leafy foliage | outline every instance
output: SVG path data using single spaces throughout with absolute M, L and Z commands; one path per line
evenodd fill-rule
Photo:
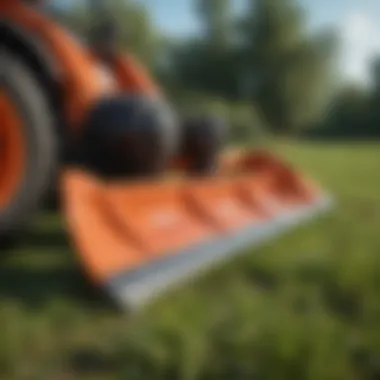
M 194 91 L 218 94 L 229 99 L 239 99 L 253 103 L 259 107 L 269 129 L 282 134 L 290 133 L 306 127 L 320 115 L 331 92 L 331 78 L 334 65 L 335 37 L 333 33 L 311 36 L 306 33 L 305 16 L 302 10 L 294 0 L 263 0 L 251 1 L 243 16 L 232 16 L 230 2 L 225 1 L 199 0 L 203 32 L 200 36 L 177 48 L 173 55 L 175 75 L 181 87 Z
M 328 139 L 370 139 L 374 138 L 378 139 L 380 136 L 380 93 L 379 88 L 380 78 L 378 72 L 376 60 L 373 69 L 373 85 L 371 89 L 365 89 L 361 87 L 352 85 L 347 85 L 341 89 L 334 99 L 327 113 L 325 118 L 320 120 L 316 125 L 305 133 L 306 137 Z

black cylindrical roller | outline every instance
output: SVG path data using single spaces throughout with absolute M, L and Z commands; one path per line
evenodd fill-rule
M 205 116 L 196 116 L 188 117 L 183 120 L 181 130 L 182 134 L 181 138 L 182 142 L 182 154 L 190 163 L 189 171 L 195 174 L 208 174 L 212 172 L 216 169 L 218 160 L 219 153 L 221 152 L 228 131 L 226 122 L 222 118 L 212 115 Z
M 82 156 L 92 169 L 105 175 L 128 176 L 153 175 L 162 172 L 176 149 L 177 143 L 176 131 L 173 113 L 163 104 L 158 101 L 135 95 L 107 98 L 99 102 L 90 113 L 85 126 L 82 142 L 83 151 Z

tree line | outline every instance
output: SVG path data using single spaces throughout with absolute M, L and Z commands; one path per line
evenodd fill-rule
M 342 84 L 338 68 L 339 36 L 332 30 L 310 31 L 307 14 L 297 0 L 246 0 L 244 11 L 239 14 L 235 12 L 232 0 L 193 0 L 193 6 L 197 13 L 201 27 L 196 35 L 185 39 L 160 34 L 155 27 L 148 9 L 140 3 L 126 0 L 107 0 L 107 8 L 120 29 L 120 49 L 131 49 L 147 64 L 165 89 L 169 97 L 180 107 L 207 109 L 224 112 L 233 125 L 236 137 L 241 139 L 265 133 L 287 136 L 291 135 L 312 138 L 363 138 L 380 136 L 380 127 L 378 122 L 380 118 L 380 59 L 372 64 L 373 87 L 368 89 Z M 86 35 L 91 25 L 91 13 L 78 3 L 74 6 L 56 9 L 56 15 L 81 35 Z

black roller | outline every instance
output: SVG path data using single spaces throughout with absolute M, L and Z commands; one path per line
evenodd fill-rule
M 182 133 L 182 150 L 181 154 L 190 161 L 190 172 L 196 174 L 207 174 L 211 173 L 216 169 L 219 155 L 223 147 L 225 139 L 226 139 L 228 130 L 226 122 L 222 118 L 212 115 L 202 115 L 196 116 L 187 117 L 183 120 L 181 129 Z
M 99 102 L 90 113 L 84 128 L 84 134 L 80 145 L 81 159 L 91 169 L 103 175 L 110 176 L 137 176 L 158 174 L 166 168 L 168 161 L 176 150 L 177 140 L 173 113 L 163 103 L 139 96 L 133 95 L 105 99 Z

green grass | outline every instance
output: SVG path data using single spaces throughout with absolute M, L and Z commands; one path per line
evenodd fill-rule
M 114 308 L 87 283 L 74 253 L 69 248 L 58 218 L 53 215 L 44 215 L 19 249 L 3 259 L 0 268 L 0 379 L 56 380 L 63 379 L 237 379 L 316 379 L 379 379 L 380 372 L 380 147 L 375 145 L 301 145 L 281 143 L 277 148 L 279 152 L 319 181 L 336 196 L 338 204 L 334 212 L 232 262 L 222 266 L 193 283 L 176 290 L 134 317 L 128 317 Z

